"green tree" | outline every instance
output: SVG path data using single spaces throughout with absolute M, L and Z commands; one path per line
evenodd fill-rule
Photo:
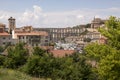
M 104 36 L 108 38 L 108 45 L 114 48 L 119 49 L 120 49 L 120 21 L 119 17 L 118 19 L 115 17 L 111 16 L 107 22 L 106 23 L 105 28 L 100 28 L 99 30 Z
M 46 52 L 47 51 L 43 49 L 38 47 L 34 47 L 34 50 L 33 55 L 43 56 L 47 54 Z
M 88 45 L 87 45 L 84 50 L 86 51 L 87 58 L 88 57 L 90 58 L 88 59 L 95 60 L 97 62 L 101 61 L 99 60 L 102 59 L 105 57 L 107 56 L 105 55 L 111 54 L 117 51 L 115 49 L 110 47 L 111 46 L 104 44 L 92 43 Z
M 27 54 L 28 50 L 24 48 L 24 44 L 22 43 L 18 43 L 20 44 L 16 44 L 15 47 L 11 47 L 11 45 L 8 49 L 8 54 L 5 60 L 4 65 L 5 67 L 10 68 L 14 68 L 12 69 L 17 68 L 25 64 L 27 60 L 29 54 L 28 53 Z
M 120 57 L 119 59 L 120 55 L 120 19 L 115 17 L 111 16 L 107 22 L 106 23 L 104 28 L 100 28 L 99 30 L 108 40 L 107 44 L 103 45 L 94 43 L 95 44 L 91 44 L 89 45 L 85 48 L 86 54 L 90 59 L 94 59 L 98 64 L 97 69 L 94 70 L 96 70 L 100 80 L 120 80 L 119 74 L 120 68 Z
M 51 55 L 47 53 L 46 54 L 46 50 L 44 50 L 38 47 L 35 47 L 33 53 L 33 55 L 29 57 L 27 63 L 26 63 L 24 68 L 26 69 L 24 71 L 29 74 L 33 76 L 46 78 L 50 77 L 51 73 L 52 75 L 52 69 L 51 71 L 52 67 L 51 64 L 52 60 Z
M 5 60 L 5 56 L 0 55 L 0 66 L 3 66 Z
M 120 52 L 115 52 L 117 53 L 113 53 L 111 54 L 106 56 L 106 58 L 101 59 L 99 64 L 98 69 L 97 69 L 100 76 L 100 79 L 103 80 L 120 80 L 120 75 L 119 77 L 120 73 L 119 74 L 120 70 Z
M 98 72 L 100 76 L 100 79 L 105 80 L 120 80 L 119 74 L 120 68 L 120 57 L 119 59 L 120 55 L 120 19 L 115 17 L 111 16 L 107 22 L 106 23 L 107 30 L 102 28 L 101 30 L 100 28 L 100 32 L 105 36 L 108 38 L 108 42 L 107 46 L 108 45 L 116 50 L 113 51 L 113 49 L 109 50 L 113 53 L 107 55 L 107 56 L 100 60 L 100 62 L 98 68 Z
M 54 80 L 60 79 L 61 80 L 94 80 L 95 78 L 95 76 L 93 76 L 93 73 L 91 69 L 91 66 L 90 66 L 86 64 L 86 60 L 84 56 L 85 55 L 81 55 L 77 53 L 73 54 L 73 55 L 62 58 L 55 58 L 54 64 L 52 65 L 54 65 L 54 69 L 52 75 L 51 79 L 52 78 Z
M 84 38 L 84 42 L 91 42 L 91 38 Z
M 0 52 L 3 52 L 4 50 L 4 49 L 1 45 L 0 47 Z
M 37 49 L 40 53 L 41 52 L 40 54 L 42 54 L 42 56 L 40 55 L 33 55 L 30 57 L 29 58 L 24 68 L 26 73 L 27 73 L 33 76 L 45 78 L 51 78 L 53 80 L 92 80 L 96 78 L 93 75 L 93 73 L 90 66 L 86 64 L 86 60 L 85 57 L 81 56 L 83 55 L 77 54 L 77 53 L 73 55 L 60 58 L 56 58 L 51 56 L 52 55 L 47 55 L 47 54 L 43 52 L 41 51 L 39 51 L 38 47 Z M 32 52 L 34 53 L 38 52 L 36 51 Z M 43 55 L 44 53 L 46 55 Z M 35 48 L 34 50 L 36 50 Z
M 89 23 L 85 25 L 85 28 L 90 28 L 91 26 L 91 24 Z

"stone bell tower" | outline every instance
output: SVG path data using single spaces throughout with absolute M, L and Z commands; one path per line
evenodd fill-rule
M 13 29 L 14 31 L 16 27 L 15 18 L 11 17 L 7 20 L 9 21 L 9 25 L 8 32 L 11 33 L 12 33 Z

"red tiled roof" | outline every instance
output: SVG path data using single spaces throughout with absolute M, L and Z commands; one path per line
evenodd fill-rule
M 39 47 L 45 50 L 49 50 L 47 49 L 51 50 L 55 47 L 52 46 L 41 46 Z
M 66 55 L 70 55 L 76 52 L 74 51 L 76 50 L 51 50 L 50 53 L 52 53 L 54 57 L 65 57 Z
M 11 35 L 6 32 L 2 32 L 4 33 L 0 33 L 0 36 L 9 36 Z
M 43 31 L 38 31 L 40 32 L 26 32 L 18 33 L 14 33 L 18 36 L 22 36 L 31 35 L 35 35 L 40 36 L 38 35 L 48 36 L 48 33 Z

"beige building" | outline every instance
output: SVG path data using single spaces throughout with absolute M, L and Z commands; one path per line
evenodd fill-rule
M 25 26 L 19 29 L 23 30 L 25 32 L 29 32 L 33 31 L 33 27 L 31 26 Z
M 0 23 L 0 46 L 4 46 L 11 43 L 11 38 L 10 34 L 9 34 L 6 32 L 5 31 L 6 25 L 2 23 Z
M 94 18 L 91 23 L 91 27 L 92 29 L 96 29 L 101 27 L 104 26 L 106 20 L 102 20 L 101 18 Z
M 8 32 L 5 31 L 5 25 L 4 24 L 0 24 L 0 45 L 3 46 L 7 45 L 8 44 L 15 44 L 21 42 L 23 42 L 30 46 L 44 46 L 48 45 L 48 41 L 49 41 L 48 37 L 48 33 L 44 31 L 33 31 L 33 30 L 32 26 L 25 26 L 21 28 L 16 28 L 15 21 L 15 19 L 11 17 L 7 20 L 9 21 L 9 25 Z
M 99 33 L 101 32 L 88 32 L 84 37 L 84 38 L 97 39 L 101 38 L 103 36 Z
M 33 32 L 26 32 L 18 33 L 14 33 L 14 39 L 16 39 L 18 43 L 20 42 L 24 42 L 25 43 L 29 46 L 47 46 L 48 44 L 48 36 L 47 32 L 41 31 L 42 32 L 37 32 L 31 31 Z
M 0 46 L 4 46 L 10 44 L 11 44 L 12 40 L 11 35 L 5 32 L 1 32 L 3 33 L 0 33 Z
M 48 44 L 49 39 L 48 38 L 48 33 L 44 31 L 33 31 L 33 30 L 32 26 L 25 26 L 20 28 L 14 29 L 16 30 L 12 32 L 12 34 L 13 38 L 17 40 L 17 42 L 23 42 L 30 46 L 47 46 Z
M 74 36 L 66 37 L 65 40 L 66 42 L 71 43 L 71 42 L 74 43 L 83 43 L 84 39 L 84 36 L 82 35 L 80 36 Z

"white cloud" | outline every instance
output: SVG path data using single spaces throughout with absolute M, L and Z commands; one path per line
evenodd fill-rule
M 100 9 L 87 9 L 75 10 L 69 11 L 53 12 L 43 12 L 42 8 L 40 6 L 34 5 L 33 8 L 33 10 L 28 9 L 23 12 L 16 12 L 18 13 L 5 11 L 0 11 L 0 22 L 7 24 L 8 24 L 8 21 L 7 21 L 10 16 L 12 16 L 16 18 L 16 23 L 18 28 L 19 27 L 27 25 L 31 25 L 35 27 L 65 27 L 77 25 L 81 24 L 90 23 L 91 21 L 94 17 L 95 15 L 95 17 L 99 17 L 104 19 L 109 17 L 111 15 L 115 16 L 120 17 L 120 8 L 116 8 Z
M 33 8 L 34 8 L 34 12 L 35 14 L 39 14 L 41 11 L 42 13 L 42 11 L 41 7 L 40 7 L 36 5 L 34 5 Z
M 76 17 L 79 19 L 84 18 L 84 16 L 82 15 L 77 15 Z

